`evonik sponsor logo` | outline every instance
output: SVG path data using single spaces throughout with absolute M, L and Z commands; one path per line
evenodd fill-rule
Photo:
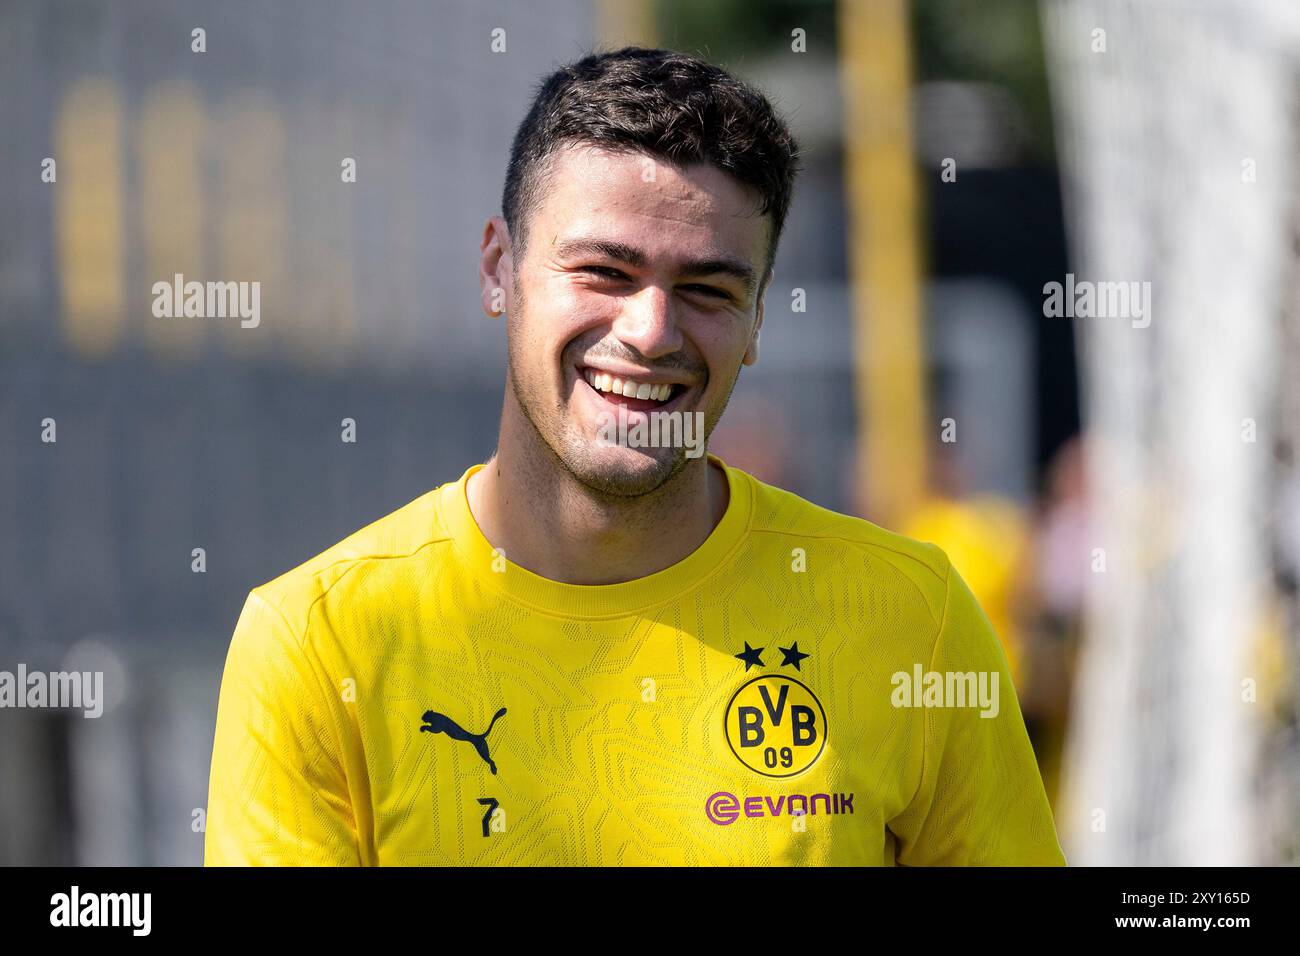
M 752 818 L 817 815 L 820 803 L 822 815 L 852 814 L 854 794 L 828 793 L 779 795 L 776 799 L 769 795 L 739 797 L 725 790 L 713 793 L 706 799 L 705 812 L 710 821 L 721 826 L 731 825 L 742 815 Z

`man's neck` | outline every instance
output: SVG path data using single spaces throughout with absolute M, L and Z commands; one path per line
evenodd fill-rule
M 551 580 L 573 584 L 596 585 L 626 582 L 663 570 L 687 557 L 703 543 L 726 512 L 729 496 L 726 474 L 704 456 L 691 460 L 668 482 L 650 494 L 628 498 L 605 497 L 582 485 L 545 449 L 527 449 L 527 443 L 509 440 L 504 422 L 497 454 L 469 479 L 467 494 L 471 513 L 487 540 L 511 562 Z

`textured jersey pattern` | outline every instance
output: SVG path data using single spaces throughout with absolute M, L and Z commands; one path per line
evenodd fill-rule
M 813 505 L 713 459 L 727 471 L 731 497 L 723 520 L 697 552 L 665 571 L 626 584 L 589 588 L 551 582 L 507 561 L 481 536 L 467 507 L 464 484 L 477 467 L 370 525 L 308 562 L 251 592 L 234 631 L 222 681 L 211 774 L 205 850 L 208 865 L 807 865 L 1064 864 L 1064 860 L 999 641 L 965 584 L 939 549 Z M 999 713 L 983 718 L 978 707 L 897 706 L 896 674 L 950 672 L 998 674 Z

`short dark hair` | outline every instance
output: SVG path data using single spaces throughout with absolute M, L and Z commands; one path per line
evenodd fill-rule
M 555 71 L 540 83 L 528 113 L 515 134 L 507 170 L 502 207 L 518 257 L 526 246 L 527 219 L 540 199 L 548 157 L 560 146 L 573 143 L 588 144 L 618 151 L 646 153 L 678 165 L 708 163 L 760 194 L 760 215 L 770 215 L 770 243 L 764 273 L 771 267 L 791 202 L 800 149 L 785 123 L 764 94 L 720 68 L 698 58 L 670 50 L 628 47 L 611 52 L 592 54 Z

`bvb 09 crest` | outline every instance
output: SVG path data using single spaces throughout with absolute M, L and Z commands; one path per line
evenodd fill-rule
M 826 743 L 827 727 L 825 712 L 817 698 L 807 686 L 790 677 L 774 674 L 755 677 L 740 687 L 729 701 L 725 716 L 725 730 L 728 742 L 737 758 L 750 769 L 769 777 L 790 777 L 807 770 L 820 756 Z

